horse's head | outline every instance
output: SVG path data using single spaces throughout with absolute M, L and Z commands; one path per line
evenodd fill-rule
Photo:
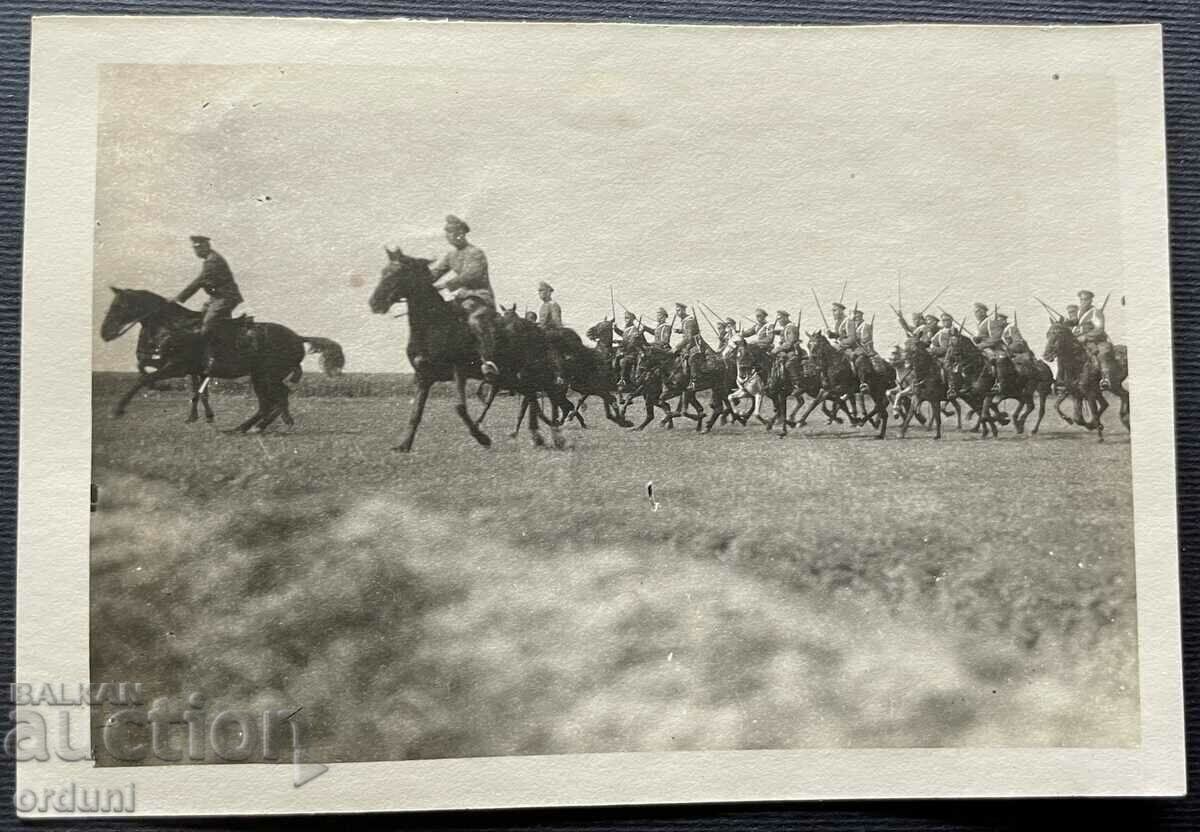
M 826 357 L 830 348 L 830 344 L 823 332 L 819 330 L 806 333 L 808 338 L 808 350 L 814 359 L 821 360 Z
M 613 322 L 607 318 L 594 324 L 586 330 L 585 336 L 589 339 L 598 343 L 605 341 L 611 343 L 613 332 Z
M 1043 354 L 1043 361 L 1054 361 L 1066 350 L 1068 338 L 1073 342 L 1073 332 L 1062 317 L 1051 320 L 1046 336 L 1046 344 Z
M 409 299 L 419 286 L 432 286 L 432 276 L 429 270 L 429 260 L 405 256 L 399 248 L 393 249 L 385 247 L 389 262 L 381 269 L 381 278 L 369 301 L 370 310 L 377 314 L 385 314 L 394 304 Z
M 114 340 L 123 334 L 129 327 L 138 322 L 144 321 L 164 306 L 168 302 L 154 293 L 140 290 L 121 289 L 110 287 L 114 296 L 100 329 L 101 339 L 107 342 Z

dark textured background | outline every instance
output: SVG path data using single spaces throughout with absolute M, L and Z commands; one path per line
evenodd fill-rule
M 198 0 L 113 1 L 109 2 L 3 2 L 0 20 L 0 319 L 0 542 L 4 554 L 0 579 L 0 682 L 6 690 L 13 673 L 21 251 L 30 14 L 211 14 L 370 17 L 786 23 L 870 23 L 916 21 L 995 23 L 1084 23 L 1162 22 L 1164 33 L 1177 399 L 1177 418 L 1185 670 L 1189 732 L 1189 770 L 1196 770 L 1196 705 L 1197 567 L 1188 560 L 1197 543 L 1197 524 L 1187 511 L 1197 495 L 1197 417 L 1189 409 L 1196 401 L 1198 341 L 1187 336 L 1198 324 L 1196 273 L 1200 263 L 1200 26 L 1200 0 L 1149 2 L 1032 2 L 1028 0 L 933 2 L 893 0 L 778 2 L 590 2 L 586 0 L 427 2 L 333 2 L 329 0 L 264 0 L 257 2 L 202 2 Z M 927 828 L 932 829 L 1025 828 L 1064 824 L 1086 828 L 1111 824 L 1121 828 L 1200 828 L 1197 800 L 1117 800 L 878 802 L 484 812 L 381 816 L 349 822 L 388 828 L 587 830 L 597 832 L 643 828 L 714 832 L 734 827 L 772 832 L 799 827 L 834 830 Z M 11 806 L 14 767 L 6 758 L 0 764 L 0 829 L 17 828 Z M 179 821 L 169 827 L 217 829 L 237 827 L 278 828 L 284 823 L 271 821 Z M 102 820 L 86 822 L 89 828 L 167 828 L 153 821 L 129 824 Z M 346 821 L 315 819 L 310 825 L 346 826 Z M 68 828 L 68 824 L 37 824 L 36 829 Z

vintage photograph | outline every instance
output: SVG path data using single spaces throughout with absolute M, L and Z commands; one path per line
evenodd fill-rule
M 1170 367 L 1169 338 L 1144 347 L 1168 296 L 1161 158 L 1161 117 L 1131 119 L 1131 64 L 1159 77 L 1154 27 L 1108 27 L 1057 36 L 1020 27 L 839 28 L 393 23 L 322 40 L 297 22 L 315 46 L 284 59 L 270 36 L 239 62 L 201 40 L 186 60 L 98 58 L 95 62 L 90 265 L 90 508 L 86 557 L 88 678 L 134 685 L 135 697 L 91 703 L 96 770 L 255 768 L 206 764 L 306 763 L 296 787 L 342 764 L 668 752 L 1022 750 L 1141 753 L 1149 724 L 1140 630 L 1175 583 L 1142 585 L 1146 557 L 1173 564 L 1173 548 L 1145 550 L 1137 470 L 1172 425 L 1130 401 Z M 1158 459 L 1173 496 L 1173 459 Z
M 571 71 L 512 74 L 287 66 L 112 66 L 100 76 L 94 287 L 94 478 L 100 493 L 92 529 L 92 676 L 142 679 L 150 697 L 202 692 L 212 707 L 303 708 L 315 759 L 345 761 L 614 751 L 906 746 L 1124 746 L 1138 743 L 1137 633 L 1129 437 L 1132 427 L 1123 310 L 1139 298 L 1121 267 L 1112 88 L 1104 79 L 1040 73 L 955 84 L 880 77 L 860 108 L 833 108 L 835 78 L 786 76 L 772 58 L 697 87 L 669 74 L 650 84 L 580 57 Z M 733 102 L 758 95 L 776 118 L 750 131 Z

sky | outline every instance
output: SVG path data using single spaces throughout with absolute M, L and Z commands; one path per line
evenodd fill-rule
M 187 236 L 205 233 L 230 263 L 246 301 L 243 311 L 343 343 L 350 371 L 407 371 L 404 320 L 371 314 L 366 304 L 391 244 L 432 259 L 446 250 L 442 218 L 453 212 L 473 225 L 471 240 L 487 253 L 498 301 L 536 308 L 538 281 L 554 284 L 566 324 L 581 331 L 610 313 L 610 296 L 651 321 L 655 307 L 703 302 L 723 315 L 750 315 L 757 306 L 802 313 L 802 327 L 817 326 L 816 292 L 825 308 L 840 294 L 876 319 L 876 346 L 884 350 L 902 339 L 889 303 L 911 312 L 948 286 L 938 303 L 958 318 L 978 300 L 1017 314 L 1032 347 L 1041 352 L 1047 320 L 1034 295 L 1062 310 L 1081 287 L 1112 296 L 1107 312 L 1118 339 L 1127 278 L 1123 273 L 1114 90 L 1106 77 L 1059 74 L 1053 64 L 954 61 L 933 51 L 918 61 L 863 60 L 832 49 L 791 49 L 785 39 L 698 41 L 637 37 L 588 49 L 548 39 L 542 52 L 497 56 L 475 48 L 414 56 L 393 66 L 271 65 L 124 65 L 103 67 L 100 82 L 93 303 L 97 330 L 115 285 L 173 295 L 200 271 Z M 93 337 L 93 366 L 102 370 L 134 369 L 134 335 L 107 345 Z

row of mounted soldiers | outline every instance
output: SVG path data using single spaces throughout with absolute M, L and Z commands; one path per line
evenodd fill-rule
M 684 303 L 678 303 L 670 320 L 665 308 L 658 308 L 654 326 L 644 324 L 634 312 L 625 311 L 623 327 L 614 324 L 612 329 L 622 342 L 598 344 L 603 351 L 612 353 L 624 389 L 631 385 L 638 357 L 647 349 L 668 350 L 687 366 L 693 378 L 700 363 L 709 353 L 727 356 L 744 344 L 744 355 L 767 355 L 778 361 L 794 356 L 804 357 L 799 321 L 792 321 L 787 310 L 779 310 L 772 321 L 764 308 L 757 309 L 751 324 L 741 328 L 735 318 L 703 315 L 715 333 L 718 344 L 713 348 L 702 335 L 698 319 Z M 998 385 L 1004 382 L 1017 366 L 1035 359 L 1015 319 L 1010 321 L 1007 313 L 978 302 L 973 306 L 974 333 L 943 309 L 940 315 L 913 312 L 909 322 L 893 307 L 897 320 L 909 338 L 919 343 L 943 364 L 953 359 L 959 333 L 971 338 L 992 365 Z M 1117 368 L 1106 329 L 1103 308 L 1094 306 L 1094 293 L 1086 289 L 1078 293 L 1079 303 L 1066 306 L 1067 314 L 1057 316 L 1074 334 L 1093 357 L 1101 370 L 1101 386 L 1107 390 Z M 885 362 L 874 347 L 873 320 L 866 320 L 863 310 L 856 307 L 848 314 L 843 302 L 832 303 L 830 320 L 823 317 L 825 339 L 851 359 L 852 366 L 861 367 L 863 356 L 878 366 Z M 898 344 L 894 347 L 888 361 L 902 374 L 904 370 L 904 353 Z M 673 335 L 683 337 L 672 347 Z

